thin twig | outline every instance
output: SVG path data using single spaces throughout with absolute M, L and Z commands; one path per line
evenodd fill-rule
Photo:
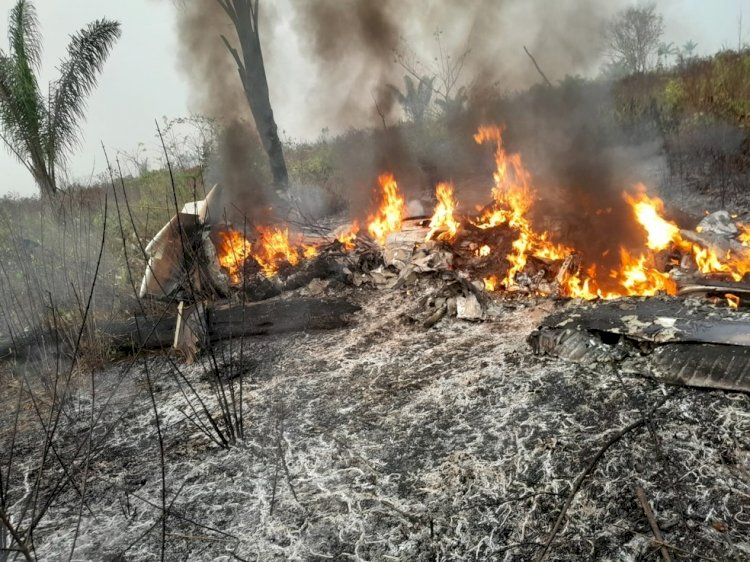
M 28 562 L 32 562 L 33 558 L 27 546 L 17 530 L 10 521 L 3 510 L 0 510 L 0 521 L 9 531 L 13 539 L 18 545 L 18 547 Z
M 381 119 L 383 126 L 384 130 L 388 130 L 384 113 L 382 111 L 378 102 L 376 98 L 373 94 L 371 94 L 376 110 Z
M 584 480 L 593 470 L 601 458 L 609 448 L 623 438 L 625 435 L 634 430 L 644 426 L 646 422 L 645 418 L 640 418 L 614 434 L 608 439 L 593 458 L 589 462 L 585 468 L 576 479 L 563 507 L 557 518 L 540 554 L 535 558 L 536 562 L 543 562 L 547 557 L 550 551 L 551 546 L 561 526 L 567 512 L 582 484 Z
M 161 424 L 156 402 L 155 395 L 147 359 L 144 358 L 144 368 L 150 397 L 154 413 L 160 454 L 161 489 L 162 515 L 161 519 L 162 535 L 160 555 L 161 562 L 164 562 L 165 558 L 167 530 L 166 525 L 168 512 L 166 506 L 167 498 L 165 458 L 163 437 L 161 429 Z
M 643 488 L 638 484 L 635 489 L 636 494 L 643 511 L 648 521 L 652 531 L 657 541 L 662 545 L 660 548 L 661 554 L 665 562 L 672 562 L 672 560 L 668 549 L 664 544 L 664 540 L 649 501 Z

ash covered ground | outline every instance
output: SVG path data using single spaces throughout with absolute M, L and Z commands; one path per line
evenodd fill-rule
M 94 434 L 111 433 L 86 470 L 86 495 L 73 560 L 159 560 L 161 553 L 161 464 L 154 416 L 145 378 L 145 360 L 153 378 L 164 443 L 167 493 L 166 560 L 532 560 L 539 554 L 576 478 L 612 435 L 648 413 L 648 424 L 627 434 L 606 451 L 575 496 L 551 549 L 549 560 L 659 560 L 660 553 L 634 491 L 637 484 L 646 490 L 667 543 L 675 559 L 747 560 L 750 556 L 750 397 L 741 394 L 666 386 L 650 378 L 598 365 L 592 370 L 557 359 L 533 356 L 524 339 L 557 305 L 550 300 L 494 299 L 484 323 L 445 318 L 429 331 L 409 319 L 422 288 L 405 290 L 352 290 L 351 298 L 361 306 L 350 327 L 336 331 L 247 338 L 242 342 L 245 440 L 226 450 L 215 445 L 185 418 L 186 405 L 166 356 L 157 354 L 109 367 L 96 374 L 97 412 L 105 412 Z M 39 560 L 67 560 L 81 510 L 79 495 L 70 488 L 52 507 L 34 538 Z M 59 437 L 61 455 L 81 442 L 91 416 L 91 394 L 84 384 Z M 16 450 L 18 472 L 32 470 L 37 433 L 28 430 Z M 198 392 L 209 397 L 208 356 L 183 370 Z M 216 351 L 219 366 L 237 361 L 241 342 L 232 340 Z M 20 501 L 26 491 L 18 488 L 11 496 Z

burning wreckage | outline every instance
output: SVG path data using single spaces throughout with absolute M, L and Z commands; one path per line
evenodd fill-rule
M 157 528 L 162 514 L 157 500 L 131 510 L 128 498 L 156 498 L 167 466 L 170 558 L 272 560 L 626 560 L 669 559 L 746 560 L 750 552 L 748 506 L 750 459 L 750 316 L 745 278 L 750 261 L 750 231 L 724 211 L 690 222 L 670 216 L 664 204 L 641 186 L 598 200 L 574 222 L 569 212 L 555 213 L 554 191 L 537 188 L 520 155 L 507 151 L 499 128 L 485 127 L 475 137 L 492 151 L 496 166 L 490 204 L 471 208 L 468 185 L 437 184 L 432 216 L 416 216 L 395 175 L 385 172 L 378 178 L 377 203 L 355 223 L 298 228 L 296 219 L 254 224 L 226 215 L 219 186 L 202 201 L 188 204 L 152 239 L 140 295 L 167 302 L 153 307 L 161 316 L 142 316 L 101 330 L 120 348 L 178 348 L 194 365 L 177 365 L 170 353 L 151 354 L 142 373 L 113 364 L 100 374 L 97 386 L 114 388 L 111 433 L 89 485 L 103 519 L 80 525 L 81 558 L 153 558 L 161 543 L 157 532 L 142 540 L 144 528 Z M 224 448 L 207 437 L 191 407 L 222 412 L 220 386 L 239 397 L 243 444 Z M 51 531 L 38 546 L 46 560 L 70 556 L 68 537 L 79 532 L 78 509 L 52 507 Z M 169 426 L 162 453 L 153 428 L 153 401 L 140 399 L 150 372 L 159 386 L 155 401 Z M 201 522 L 198 534 L 183 513 Z
M 220 187 L 216 185 L 203 201 L 189 203 L 154 238 L 146 249 L 150 259 L 141 287 L 141 296 L 181 301 L 176 320 L 141 323 L 137 344 L 157 346 L 172 344 L 192 359 L 208 341 L 238 335 L 342 327 L 358 309 L 343 298 L 317 298 L 332 284 L 398 289 L 426 282 L 433 291 L 421 299 L 411 319 L 430 329 L 446 316 L 478 321 L 492 315 L 493 303 L 509 299 L 553 299 L 559 306 L 527 340 L 534 353 L 550 354 L 578 362 L 650 361 L 652 371 L 667 382 L 750 392 L 750 315 L 740 310 L 750 294 L 750 284 L 744 282 L 750 269 L 750 226 L 735 222 L 725 210 L 706 215 L 694 228 L 682 228 L 667 217 L 663 202 L 640 183 L 622 193 L 622 201 L 640 235 L 639 243 L 604 249 L 598 256 L 565 243 L 558 224 L 540 231 L 531 218 L 538 195 L 520 154 L 506 152 L 500 126 L 482 126 L 475 135 L 476 143 L 493 145 L 496 166 L 491 204 L 470 213 L 460 207 L 452 182 L 437 183 L 433 216 L 408 217 L 406 201 L 392 173 L 379 175 L 378 208 L 363 221 L 358 220 L 327 232 L 290 233 L 289 225 L 237 225 L 222 219 Z M 305 298 L 272 298 L 301 288 Z M 598 216 L 613 213 L 612 208 L 595 210 Z

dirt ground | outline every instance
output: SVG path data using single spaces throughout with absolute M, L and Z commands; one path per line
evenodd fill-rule
M 140 357 L 97 371 L 95 412 L 103 414 L 93 434 L 105 444 L 86 468 L 86 494 L 73 560 L 158 560 L 161 555 L 161 465 L 154 415 L 145 380 L 145 363 L 153 377 L 164 445 L 167 513 L 165 555 L 166 560 L 532 560 L 540 553 L 577 477 L 615 432 L 646 416 L 649 423 L 622 436 L 602 455 L 574 498 L 551 548 L 549 560 L 660 560 L 650 527 L 635 497 L 635 486 L 644 486 L 674 560 L 747 560 L 750 556 L 750 396 L 666 386 L 644 374 L 625 374 L 612 367 L 593 370 L 556 359 L 532 355 L 524 339 L 556 305 L 553 301 L 496 298 L 484 323 L 446 318 L 428 331 L 409 320 L 421 287 L 399 290 L 346 289 L 361 307 L 348 329 L 251 338 L 226 343 L 215 352 L 220 367 L 243 360 L 245 440 L 226 450 L 215 445 L 186 418 L 186 402 L 174 379 L 174 368 L 163 353 Z M 39 560 L 68 560 L 81 506 L 78 494 L 70 488 L 53 505 L 34 537 Z M 61 455 L 82 441 L 91 413 L 91 394 L 84 384 L 58 438 Z M 16 449 L 16 474 L 33 475 L 35 432 L 27 431 Z M 199 393 L 210 397 L 207 356 L 200 363 L 180 367 Z M 28 491 L 28 482 L 10 495 L 19 502 Z

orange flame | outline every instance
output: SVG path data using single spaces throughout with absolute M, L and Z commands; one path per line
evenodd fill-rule
M 583 275 L 577 274 L 572 274 L 566 277 L 562 284 L 563 291 L 567 296 L 589 300 L 598 298 L 603 299 L 613 299 L 625 296 L 652 296 L 662 293 L 673 295 L 677 294 L 677 286 L 668 273 L 661 272 L 649 263 L 649 256 L 645 254 L 635 257 L 625 249 L 620 248 L 620 269 L 610 271 L 610 279 L 608 285 L 616 284 L 614 288 L 607 290 L 601 289 L 597 280 L 596 268 L 592 266 Z
M 260 226 L 256 228 L 259 239 L 254 250 L 252 245 L 240 231 L 232 229 L 226 229 L 219 232 L 220 242 L 217 256 L 220 264 L 228 273 L 231 281 L 236 284 L 240 281 L 242 268 L 246 260 L 251 258 L 257 262 L 266 277 L 272 277 L 276 275 L 281 265 L 285 263 L 296 266 L 302 258 L 309 259 L 317 255 L 318 251 L 315 246 L 303 244 L 294 245 L 290 244 L 288 228 L 266 227 Z
M 740 231 L 739 236 L 738 234 L 738 239 L 743 246 L 750 246 L 750 225 L 746 225 L 742 223 L 737 223 L 737 226 Z
M 224 230 L 220 232 L 220 244 L 218 250 L 218 259 L 220 264 L 227 272 L 232 282 L 237 284 L 240 280 L 240 275 L 242 266 L 247 258 L 252 256 L 252 246 L 240 231 L 236 230 Z
M 741 281 L 746 274 L 750 272 L 750 257 L 747 253 L 735 254 L 730 250 L 721 255 L 713 248 L 703 246 L 684 239 L 677 225 L 666 220 L 661 216 L 663 212 L 663 203 L 659 198 L 646 196 L 644 185 L 640 184 L 636 186 L 638 192 L 635 197 L 625 194 L 623 196 L 633 209 L 637 220 L 641 224 L 648 234 L 647 246 L 651 249 L 657 251 L 665 249 L 672 245 L 684 252 L 692 254 L 698 271 L 705 274 L 719 273 L 729 275 L 736 281 Z M 741 242 L 746 243 L 744 237 L 747 232 L 746 240 L 750 241 L 750 231 L 743 225 L 739 225 L 741 232 L 739 238 Z M 698 232 L 702 231 L 697 227 Z
M 493 206 L 480 217 L 474 224 L 481 229 L 493 228 L 504 223 L 518 232 L 518 237 L 512 244 L 513 251 L 505 257 L 511 265 L 506 275 L 500 283 L 506 287 L 515 284 L 515 277 L 526 265 L 529 255 L 552 259 L 562 259 L 573 251 L 563 245 L 551 243 L 547 233 L 536 233 L 526 215 L 536 200 L 530 185 L 531 176 L 524 166 L 520 154 L 508 154 L 504 148 L 501 128 L 494 126 L 481 126 L 474 136 L 476 143 L 495 142 L 495 154 L 496 170 L 493 174 L 494 181 L 493 194 Z
M 511 266 L 503 280 L 490 277 L 483 280 L 487 290 L 495 290 L 500 284 L 508 288 L 515 283 L 515 275 L 525 269 L 529 256 L 551 260 L 561 260 L 574 253 L 574 249 L 562 244 L 552 242 L 549 233 L 535 231 L 527 215 L 536 199 L 531 186 L 531 176 L 524 166 L 520 154 L 508 154 L 503 146 L 502 131 L 499 127 L 484 126 L 479 128 L 474 138 L 477 143 L 494 142 L 496 146 L 495 154 L 496 170 L 494 174 L 493 205 L 474 224 L 480 228 L 492 228 L 505 223 L 519 234 L 512 246 L 512 252 L 505 257 Z M 652 295 L 662 292 L 675 294 L 678 288 L 669 275 L 658 270 L 651 264 L 647 254 L 640 254 L 636 257 L 622 247 L 620 253 L 621 266 L 615 271 L 611 271 L 607 284 L 608 290 L 603 290 L 597 281 L 596 267 L 592 266 L 583 272 L 569 272 L 561 282 L 563 293 L 573 297 L 589 299 L 598 298 L 615 298 L 627 295 Z M 660 200 L 648 198 L 645 194 L 645 189 L 641 186 L 638 197 L 625 196 L 633 208 L 637 219 L 645 228 L 648 239 L 645 246 L 654 250 L 666 248 L 679 234 L 679 228 L 660 217 L 664 207 Z
M 368 217 L 368 232 L 379 244 L 384 245 L 387 237 L 390 233 L 399 231 L 405 214 L 405 201 L 399 191 L 398 186 L 392 174 L 388 173 L 379 176 L 378 181 L 382 191 L 382 202 L 376 214 L 373 216 Z
M 287 262 L 291 265 L 297 265 L 300 260 L 299 251 L 290 245 L 288 228 L 266 227 L 258 227 L 258 232 L 260 236 L 260 247 L 254 257 L 261 267 L 264 274 L 268 277 L 274 276 L 282 263 Z
M 637 259 L 630 255 L 625 249 L 621 249 L 621 269 L 619 276 L 627 295 L 653 296 L 659 293 L 666 293 L 672 295 L 677 294 L 677 285 L 667 273 L 660 272 L 655 268 L 647 264 L 648 259 L 647 255 L 640 255 Z
M 454 195 L 454 188 L 452 184 L 440 182 L 436 187 L 436 197 L 438 201 L 430 223 L 430 229 L 425 239 L 429 241 L 438 230 L 444 230 L 437 237 L 438 240 L 453 240 L 456 236 L 460 225 L 454 217 L 454 212 L 457 205 Z
M 346 251 L 352 251 L 355 247 L 355 242 L 360 229 L 358 220 L 354 220 L 348 229 L 338 235 L 336 239 L 341 243 L 343 247 Z
M 639 183 L 635 187 L 637 194 L 633 196 L 627 193 L 623 193 L 623 198 L 632 208 L 638 221 L 647 232 L 647 247 L 655 251 L 665 250 L 671 244 L 682 240 L 679 229 L 677 225 L 662 218 L 664 207 L 662 200 L 657 197 L 652 198 L 647 195 L 645 186 Z
M 727 303 L 730 308 L 736 309 L 738 308 L 741 301 L 739 297 L 739 296 L 730 293 L 726 293 L 725 296 Z
M 491 292 L 495 291 L 498 287 L 498 281 L 497 277 L 493 275 L 483 279 L 484 287 L 486 291 Z

